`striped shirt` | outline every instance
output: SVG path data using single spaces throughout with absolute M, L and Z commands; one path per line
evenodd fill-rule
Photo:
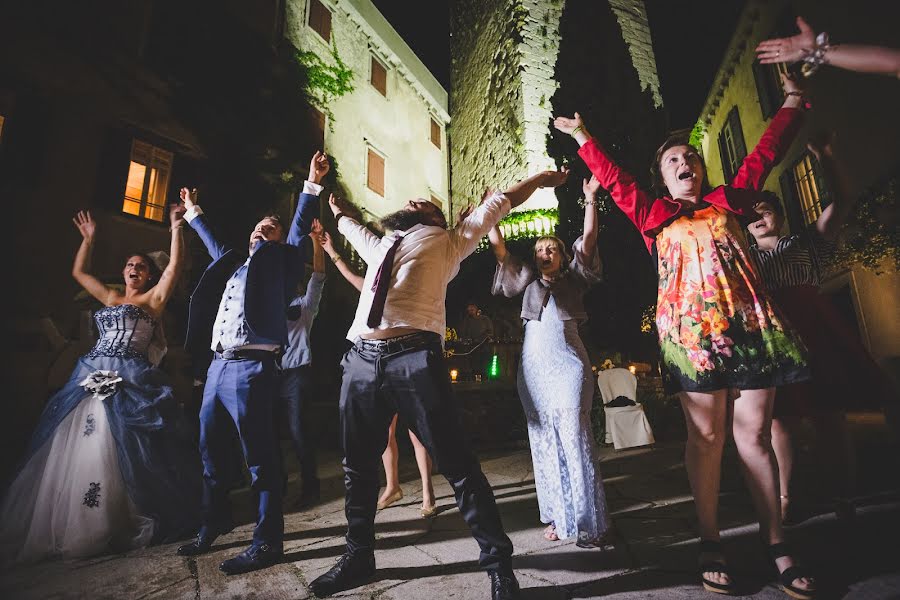
M 828 261 L 834 253 L 835 244 L 816 234 L 782 236 L 773 250 L 762 250 L 756 245 L 750 246 L 750 255 L 767 287 L 772 290 L 803 285 L 820 286 L 822 279 L 822 265 Z

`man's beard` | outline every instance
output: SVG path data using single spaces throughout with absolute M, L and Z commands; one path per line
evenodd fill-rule
M 405 231 L 419 224 L 428 225 L 432 225 L 430 216 L 420 211 L 404 210 L 400 210 L 382 217 L 379 222 L 382 227 L 386 230 L 401 231 Z

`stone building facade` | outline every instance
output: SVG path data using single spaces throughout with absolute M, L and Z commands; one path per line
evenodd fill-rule
M 375 220 L 399 208 L 410 199 L 422 198 L 434 201 L 446 211 L 449 206 L 449 157 L 446 131 L 449 121 L 447 92 L 369 0 L 287 0 L 285 36 L 299 50 L 313 52 L 330 62 L 333 47 L 353 74 L 354 91 L 337 99 L 329 106 L 333 119 L 324 116 L 324 149 L 335 159 L 343 194 L 365 211 L 367 220 Z
M 868 0 L 849 13 L 844 2 L 836 0 L 817 2 L 804 0 L 764 2 L 757 0 L 748 3 L 742 14 L 699 118 L 705 131 L 701 145 L 712 185 L 724 184 L 743 155 L 753 149 L 783 99 L 777 77 L 783 65 L 758 65 L 754 50 L 760 40 L 795 33 L 795 16 L 802 15 L 818 31 L 827 30 L 834 42 L 882 43 L 889 46 L 896 38 L 897 8 Z M 822 178 L 821 169 L 805 148 L 808 136 L 832 130 L 836 136 L 836 151 L 849 180 L 854 197 L 900 174 L 900 118 L 895 107 L 900 105 L 900 89 L 893 78 L 852 73 L 826 66 L 805 82 L 812 104 L 803 129 L 782 162 L 771 171 L 764 188 L 781 196 L 788 218 L 788 234 L 809 228 L 833 193 Z M 831 272 L 822 288 L 835 302 L 847 319 L 855 323 L 864 343 L 880 363 L 896 376 L 900 357 L 900 307 L 896 302 L 900 289 L 900 275 L 887 263 L 880 275 L 856 265 L 844 265 Z M 886 12 L 894 11 L 893 18 L 887 18 Z

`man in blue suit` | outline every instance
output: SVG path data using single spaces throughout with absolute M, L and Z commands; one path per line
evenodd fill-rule
M 249 256 L 224 246 L 215 237 L 197 203 L 196 191 L 180 190 L 187 211 L 184 217 L 201 238 L 213 260 L 204 273 L 191 297 L 186 345 L 199 360 L 213 350 L 200 411 L 200 450 L 204 468 L 203 524 L 194 542 L 178 547 L 179 555 L 192 556 L 207 553 L 216 537 L 233 529 L 227 492 L 233 471 L 225 463 L 231 455 L 228 436 L 222 434 L 229 418 L 236 426 L 251 477 L 251 487 L 259 498 L 257 522 L 250 547 L 219 566 L 227 574 L 244 573 L 276 564 L 283 555 L 282 485 L 278 444 L 272 416 L 277 393 L 276 372 L 280 352 L 287 342 L 286 312 L 305 269 L 305 247 L 314 219 L 318 217 L 320 182 L 331 167 L 325 154 L 317 151 L 311 160 L 309 176 L 286 236 L 279 218 L 268 215 L 255 226 L 249 240 Z

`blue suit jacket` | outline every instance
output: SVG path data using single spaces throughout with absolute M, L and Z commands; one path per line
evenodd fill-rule
M 312 222 L 319 215 L 319 196 L 302 193 L 289 229 L 285 243 L 263 242 L 254 253 L 248 266 L 244 303 L 244 314 L 248 326 L 253 333 L 264 338 L 287 343 L 286 312 L 302 278 L 305 267 L 306 241 L 311 230 Z M 213 260 L 207 267 L 191 296 L 185 347 L 193 355 L 195 372 L 203 372 L 209 362 L 213 326 L 227 281 L 247 258 L 247 254 L 225 246 L 216 239 L 205 217 L 202 213 L 190 222 L 191 227 L 198 233 Z

